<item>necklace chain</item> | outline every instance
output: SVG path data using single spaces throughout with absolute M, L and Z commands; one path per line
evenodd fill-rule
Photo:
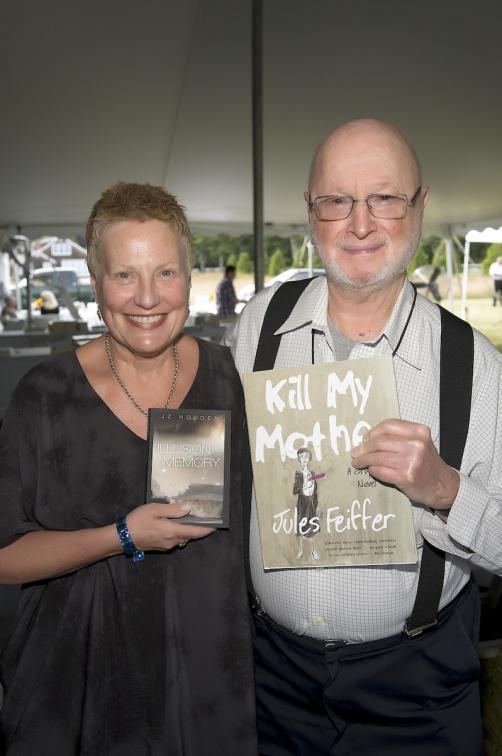
M 104 339 L 105 352 L 112 372 L 119 385 L 135 408 L 145 416 L 148 417 L 148 412 L 143 409 L 137 402 L 127 388 L 120 377 L 114 362 L 111 351 L 109 338 L 109 334 L 106 332 Z M 172 347 L 175 365 L 173 378 L 169 394 L 164 406 L 168 407 L 173 397 L 176 388 L 180 365 L 179 360 L 179 356 L 176 344 L 174 342 Z

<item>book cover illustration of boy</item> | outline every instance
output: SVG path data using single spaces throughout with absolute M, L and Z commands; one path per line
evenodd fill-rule
M 297 496 L 296 508 L 297 512 L 297 529 L 296 534 L 299 540 L 297 559 L 302 558 L 304 538 L 310 542 L 311 556 L 316 562 L 320 558 L 317 548 L 315 537 L 320 529 L 320 517 L 318 497 L 318 481 L 324 477 L 325 473 L 316 473 L 310 470 L 309 465 L 313 456 L 309 449 L 303 447 L 298 450 L 297 455 L 300 466 L 300 471 L 296 471 L 293 489 L 293 494 Z

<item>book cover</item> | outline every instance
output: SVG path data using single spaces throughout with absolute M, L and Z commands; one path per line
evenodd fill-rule
M 360 440 L 366 431 L 384 419 L 400 417 L 392 357 L 387 356 L 257 372 L 243 375 L 260 535 L 265 569 L 282 569 L 355 565 L 410 564 L 417 562 L 416 545 L 411 505 L 407 497 L 397 489 L 373 479 L 367 471 L 352 467 L 350 451 Z
M 149 410 L 148 438 L 149 450 L 147 485 L 147 501 L 169 503 L 181 503 L 188 502 L 191 506 L 191 512 L 180 520 L 185 523 L 203 525 L 218 528 L 228 528 L 229 513 L 230 429 L 231 410 L 154 409 Z

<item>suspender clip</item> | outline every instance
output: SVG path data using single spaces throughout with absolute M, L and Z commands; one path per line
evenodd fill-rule
M 429 629 L 437 625 L 437 618 L 435 620 L 429 623 L 412 628 L 408 628 L 407 624 L 405 625 L 404 630 L 405 635 L 409 638 L 414 638 L 420 636 L 424 631 Z

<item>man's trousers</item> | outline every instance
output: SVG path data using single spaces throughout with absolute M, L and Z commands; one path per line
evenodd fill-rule
M 413 639 L 400 635 L 381 640 L 357 644 L 329 643 L 295 635 L 260 612 L 255 613 L 255 666 L 257 693 L 257 709 L 260 755 L 265 756 L 477 756 L 482 753 L 482 734 L 478 680 L 480 671 L 477 643 L 479 628 L 479 592 L 472 580 L 453 601 L 438 614 L 438 626 Z

